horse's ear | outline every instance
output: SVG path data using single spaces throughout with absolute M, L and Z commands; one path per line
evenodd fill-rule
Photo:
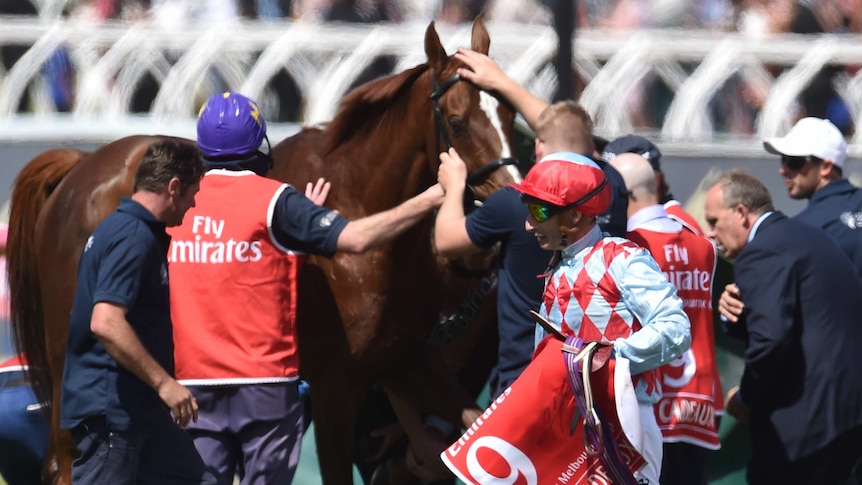
M 434 22 L 432 21 L 426 30 L 425 37 L 425 50 L 429 66 L 434 70 L 439 73 L 443 71 L 448 61 L 448 57 L 436 31 Z
M 475 19 L 472 29 L 471 49 L 482 54 L 489 55 L 490 37 L 481 15 Z

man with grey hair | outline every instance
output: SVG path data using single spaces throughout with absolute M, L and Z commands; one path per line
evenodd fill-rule
M 705 201 L 706 233 L 715 240 L 729 258 L 735 258 L 734 275 L 745 305 L 739 319 L 748 325 L 748 346 L 745 353 L 745 368 L 739 385 L 728 392 L 725 409 L 739 420 L 750 420 L 752 454 L 747 477 L 750 484 L 773 484 L 844 483 L 862 452 L 862 368 L 850 356 L 862 350 L 862 328 L 856 321 L 862 310 L 862 286 L 849 260 L 830 236 L 819 230 L 775 211 L 768 191 L 760 181 L 743 171 L 735 170 L 725 174 L 708 190 Z

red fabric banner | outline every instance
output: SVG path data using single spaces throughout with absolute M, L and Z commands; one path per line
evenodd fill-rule
M 590 456 L 585 447 L 583 418 L 580 414 L 572 427 L 577 407 L 568 378 L 560 341 L 546 340 L 546 345 L 540 349 L 531 363 L 517 380 L 496 399 L 464 434 L 441 454 L 441 459 L 458 478 L 468 484 L 546 485 L 550 484 L 580 485 L 613 483 L 598 456 Z M 593 373 L 590 380 L 595 404 L 610 426 L 625 461 L 632 473 L 646 462 L 625 435 L 618 416 L 615 398 L 615 363 L 612 358 L 602 369 Z M 631 377 L 627 375 L 628 385 L 631 389 Z

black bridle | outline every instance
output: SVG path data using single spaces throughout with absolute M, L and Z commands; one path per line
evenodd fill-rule
M 439 101 L 442 97 L 453 85 L 462 80 L 458 74 L 453 75 L 441 83 L 438 83 L 436 73 L 432 71 L 433 90 L 430 96 L 434 113 L 436 135 L 435 135 L 437 154 L 450 149 L 452 145 L 447 126 Z M 478 201 L 475 194 L 474 186 L 484 181 L 496 170 L 506 165 L 518 165 L 518 159 L 511 157 L 507 157 L 494 160 L 469 173 L 467 177 L 464 201 L 465 210 L 472 209 Z M 441 145 L 445 146 L 445 150 L 441 149 Z

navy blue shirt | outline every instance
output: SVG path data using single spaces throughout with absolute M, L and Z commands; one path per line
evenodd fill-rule
M 529 310 L 538 310 L 545 281 L 538 276 L 546 270 L 552 253 L 541 249 L 534 235 L 526 231 L 524 223 L 528 216 L 526 205 L 521 202 L 519 193 L 511 187 L 506 187 L 493 193 L 482 206 L 468 215 L 466 221 L 466 229 L 471 242 L 479 247 L 488 248 L 501 241 L 501 260 L 498 277 L 498 322 L 499 340 L 498 363 L 491 377 L 491 396 L 495 397 L 513 382 L 529 363 L 533 355 L 535 322 L 529 314 Z
M 289 186 L 279 194 L 273 213 L 272 232 L 277 242 L 288 249 L 330 257 L 335 253 L 337 240 L 340 234 L 349 221 L 331 210 L 317 205 L 294 188 Z
M 854 186 L 846 179 L 839 179 L 831 182 L 821 189 L 814 192 L 807 207 L 793 218 L 809 225 L 825 229 L 837 243 L 853 263 L 856 274 L 862 281 L 862 190 Z
M 167 254 L 170 238 L 165 231 L 165 224 L 157 220 L 147 209 L 129 198 L 123 198 L 119 208 L 101 223 L 88 240 L 79 262 L 77 288 L 71 314 L 61 397 L 61 427 L 72 428 L 89 416 L 106 414 L 108 426 L 113 429 L 125 429 L 145 423 L 159 413 L 168 411 L 156 391 L 118 364 L 89 329 L 94 305 L 100 302 L 109 302 L 128 308 L 126 318 L 148 352 L 170 375 L 174 375 L 173 342 L 168 281 Z
M 627 209 L 629 198 L 628 192 L 624 180 L 619 172 L 608 163 L 602 160 L 593 159 L 603 171 L 607 179 L 612 191 L 612 197 L 611 204 L 607 212 L 597 217 L 597 222 L 601 230 L 612 236 L 625 238 L 627 233 Z

